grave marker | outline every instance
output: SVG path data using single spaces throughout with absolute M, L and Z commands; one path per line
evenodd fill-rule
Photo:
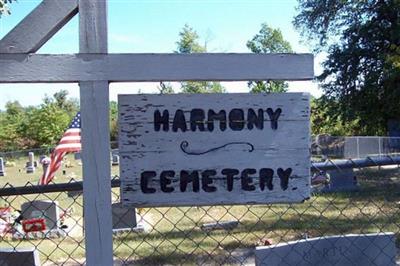
M 43 174 L 45 174 L 49 165 L 50 165 L 51 161 L 52 160 L 48 157 L 43 155 L 42 157 L 41 155 L 40 162 L 42 165 Z
M 75 199 L 82 195 L 83 193 L 83 191 L 81 190 L 77 190 L 75 191 L 69 191 L 68 190 L 67 195 L 69 198 L 73 198 Z
M 0 265 L 7 266 L 12 266 L 16 265 L 21 266 L 40 266 L 40 260 L 38 252 L 35 248 L 0 248 Z
M 43 200 L 38 200 L 36 201 L 26 202 L 21 205 L 21 209 L 22 215 L 24 219 L 45 218 L 46 220 L 46 229 L 49 230 L 59 229 L 59 221 L 60 213 L 57 201 Z
M 112 154 L 112 165 L 115 166 L 119 165 L 119 161 L 120 161 L 119 155 L 115 154 Z
M 81 157 L 81 152 L 75 152 L 74 155 L 74 159 L 77 160 L 81 160 L 82 158 L 81 159 L 82 155 Z
M 33 173 L 35 172 L 34 159 L 34 154 L 33 152 L 29 152 L 28 154 L 29 160 L 26 165 L 26 173 Z
M 141 95 L 119 95 L 119 153 L 121 157 L 121 165 L 120 169 L 122 200 L 123 204 L 141 207 L 210 205 L 233 204 L 257 204 L 291 202 L 301 202 L 310 196 L 309 109 L 309 95 L 305 93 L 289 93 L 285 94 L 221 94 Z
M 330 179 L 329 184 L 325 186 L 322 190 L 322 192 L 332 192 L 351 191 L 355 191 L 359 189 L 359 188 L 356 176 L 352 168 L 347 168 L 349 169 L 328 170 L 327 172 L 329 175 Z
M 257 247 L 255 253 L 256 265 L 266 265 L 270 266 L 285 265 L 339 265 L 343 266 L 352 265 L 361 265 L 366 266 L 371 265 L 395 265 L 396 250 L 394 233 L 380 233 L 376 234 L 355 234 L 336 236 L 312 238 L 306 239 L 280 244 L 262 247 Z
M 137 227 L 136 211 L 135 208 L 131 207 L 123 207 L 121 203 L 116 203 L 112 204 L 112 216 L 113 230 L 114 232 L 122 230 L 125 231 L 125 230 L 129 230 L 129 231 Z
M 5 168 L 4 166 L 4 162 L 2 157 L 0 157 L 0 176 L 6 176 Z

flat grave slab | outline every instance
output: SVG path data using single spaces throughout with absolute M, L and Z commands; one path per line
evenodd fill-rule
M 268 246 L 257 247 L 255 253 L 256 261 L 256 265 L 266 265 L 270 266 L 281 265 L 339 265 L 343 266 L 352 265 L 361 265 L 365 266 L 372 265 L 387 265 L 385 266 L 395 265 L 396 250 L 394 233 L 376 233 L 372 234 L 354 234 L 334 236 L 322 237 L 306 239 Z

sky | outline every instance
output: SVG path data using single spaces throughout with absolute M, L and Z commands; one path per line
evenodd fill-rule
M 312 51 L 312 47 L 307 46 L 307 42 L 302 42 L 300 35 L 291 24 L 296 12 L 297 0 L 108 0 L 108 39 L 109 53 L 170 53 L 176 50 L 176 43 L 179 38 L 179 33 L 185 24 L 189 24 L 199 34 L 201 43 L 207 43 L 208 52 L 222 52 L 245 53 L 249 52 L 246 44 L 260 29 L 262 23 L 266 23 L 270 26 L 281 30 L 284 38 L 290 42 L 294 51 L 298 53 L 308 53 Z M 77 84 L 0 84 L 0 109 L 4 109 L 5 102 L 17 100 L 24 106 L 40 104 L 45 95 L 51 95 L 62 89 L 68 90 L 71 97 L 79 98 L 79 88 Z M 58 54 L 78 53 L 78 16 L 76 16 L 41 48 L 37 53 Z M 20 0 L 10 5 L 11 15 L 0 17 L 0 38 L 7 34 L 20 21 L 39 4 L 40 0 Z M 157 83 L 110 83 L 110 100 L 116 100 L 118 94 L 142 93 L 157 93 Z M 322 95 L 317 83 L 309 81 L 289 82 L 289 91 L 303 91 L 308 92 L 317 97 Z M 222 85 L 230 92 L 248 92 L 247 82 L 223 82 Z M 315 75 L 321 72 L 320 62 L 324 59 L 321 55 L 315 55 Z M 179 83 L 172 83 L 174 87 L 179 88 Z

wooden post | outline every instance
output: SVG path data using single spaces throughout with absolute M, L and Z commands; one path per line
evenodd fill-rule
M 80 87 L 82 131 L 83 178 L 85 239 L 86 249 L 86 264 L 90 266 L 95 265 L 113 265 L 113 259 L 111 196 L 110 161 L 109 124 L 109 90 L 108 81 L 88 81 L 79 83 Z M 107 8 L 106 0 L 79 0 L 80 34 L 80 53 L 107 53 Z

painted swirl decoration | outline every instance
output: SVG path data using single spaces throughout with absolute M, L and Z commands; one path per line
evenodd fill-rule
M 247 142 L 232 142 L 225 144 L 221 146 L 215 147 L 208 150 L 201 152 L 188 151 L 189 143 L 186 141 L 182 141 L 180 145 L 181 150 L 185 153 L 189 155 L 201 155 L 206 154 L 210 152 L 216 151 L 220 149 L 224 148 L 231 145 L 248 145 L 249 147 L 249 152 L 250 152 L 254 151 L 254 147 L 251 143 Z

